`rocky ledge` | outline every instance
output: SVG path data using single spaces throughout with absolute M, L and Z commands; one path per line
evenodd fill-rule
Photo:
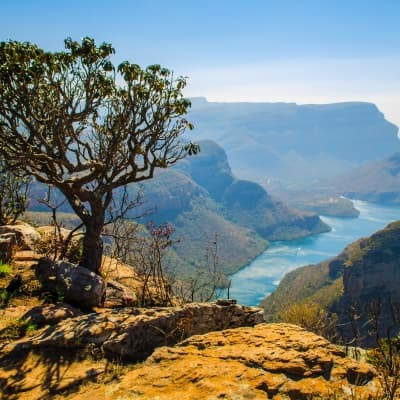
M 187 399 L 292 399 L 347 399 L 351 398 L 366 399 L 375 394 L 378 386 L 374 370 L 370 365 L 347 358 L 342 350 L 321 337 L 293 325 L 283 324 L 260 324 L 254 327 L 231 329 L 192 337 L 172 347 L 164 347 L 157 349 L 145 363 L 128 372 L 112 385 L 93 385 L 67 398 L 78 400 L 86 398 L 141 399 Z
M 72 351 L 78 351 L 89 346 L 97 346 L 109 356 L 127 361 L 134 361 L 143 360 L 152 353 L 155 348 L 162 346 L 175 344 L 180 341 L 193 335 L 206 333 L 212 331 L 245 326 L 253 326 L 263 321 L 263 311 L 258 308 L 242 306 L 228 300 L 221 300 L 216 303 L 194 303 L 179 307 L 154 308 L 150 309 L 126 308 L 107 310 L 66 319 L 53 326 L 48 327 L 42 330 L 35 335 L 0 347 L 0 354 L 30 350 L 51 349 L 68 349 Z M 36 314 L 41 314 L 36 310 Z

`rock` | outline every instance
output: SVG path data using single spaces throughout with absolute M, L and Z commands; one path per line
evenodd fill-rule
M 13 250 L 16 243 L 16 237 L 15 233 L 9 232 L 10 233 L 5 233 L 0 235 L 0 261 L 4 264 L 10 262 L 13 254 Z
M 105 308 L 128 307 L 132 307 L 137 306 L 137 297 L 135 291 L 131 288 L 124 285 L 118 282 L 110 279 L 107 283 L 105 301 L 103 305 Z
M 254 327 L 246 327 L 213 332 L 192 337 L 172 347 L 163 347 L 156 350 L 144 364 L 127 372 L 109 386 L 98 384 L 72 395 L 69 399 L 79 400 L 84 398 L 139 399 L 177 400 L 220 399 L 274 399 L 279 400 L 334 399 L 366 399 L 377 398 L 378 383 L 375 370 L 369 365 L 346 357 L 342 350 L 325 339 L 296 326 L 287 324 L 260 324 Z
M 38 327 L 46 325 L 54 325 L 61 321 L 66 319 L 71 318 L 82 315 L 82 312 L 76 308 L 68 304 L 64 303 L 59 303 L 55 305 L 48 305 L 38 306 L 31 309 L 22 316 L 22 319 L 28 320 L 38 326 Z
M 36 268 L 36 276 L 41 283 L 44 289 L 62 297 L 64 301 L 76 303 L 85 308 L 101 305 L 104 298 L 105 290 L 105 282 L 100 276 L 89 270 L 81 266 L 63 261 L 59 261 L 55 262 L 47 258 L 41 258 Z
M 21 222 L 14 225 L 6 225 L 0 226 L 0 234 L 14 233 L 16 238 L 16 243 L 20 250 L 34 250 L 36 245 L 40 242 L 41 238 L 40 234 L 31 226 L 27 224 Z
M 150 309 L 122 308 L 97 314 L 93 313 L 66 320 L 41 332 L 37 335 L 17 342 L 13 346 L 14 350 L 31 348 L 40 349 L 56 349 L 68 348 L 72 351 L 95 344 L 102 347 L 106 352 L 112 356 L 134 361 L 143 360 L 152 353 L 155 348 L 166 345 L 172 345 L 192 335 L 205 333 L 210 331 L 243 326 L 252 326 L 263 321 L 262 311 L 257 308 L 247 307 L 240 305 L 220 306 L 214 303 L 194 303 L 181 307 L 177 307 Z

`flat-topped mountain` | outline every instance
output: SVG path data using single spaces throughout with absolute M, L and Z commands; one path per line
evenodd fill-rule
M 235 174 L 248 179 L 264 179 L 271 178 L 288 180 L 299 183 L 330 177 L 369 160 L 375 160 L 387 156 L 400 147 L 400 142 L 397 137 L 397 127 L 386 120 L 374 104 L 359 102 L 353 102 L 319 105 L 299 105 L 292 103 L 222 103 L 208 102 L 202 98 L 194 98 L 189 116 L 196 129 L 196 137 L 203 139 L 213 139 L 225 149 Z

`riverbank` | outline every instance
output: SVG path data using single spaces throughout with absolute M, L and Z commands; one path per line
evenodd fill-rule
M 301 239 L 284 242 L 272 242 L 269 248 L 236 274 L 231 276 L 232 282 L 230 297 L 237 299 L 240 303 L 248 305 L 257 305 L 265 296 L 274 291 L 279 282 L 287 272 L 304 265 L 314 264 L 334 256 L 344 249 L 348 244 L 362 237 L 368 236 L 378 230 L 383 228 L 389 223 L 400 218 L 400 206 L 390 206 L 376 204 L 355 200 L 354 205 L 360 212 L 359 218 L 354 219 L 331 217 L 320 217 L 332 228 L 330 232 L 314 235 Z

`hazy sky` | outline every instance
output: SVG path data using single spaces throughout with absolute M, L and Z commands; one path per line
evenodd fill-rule
M 121 61 L 126 59 L 144 66 L 155 63 L 171 68 L 179 75 L 188 76 L 187 96 L 204 96 L 213 101 L 282 101 L 302 103 L 322 103 L 353 100 L 374 102 L 390 121 L 400 125 L 400 0 L 184 0 L 117 0 L 111 1 L 95 0 L 0 0 L 0 40 L 10 39 L 33 42 L 49 50 L 62 50 L 65 37 L 69 36 L 77 40 L 85 36 L 112 43 L 117 51 L 116 60 Z

